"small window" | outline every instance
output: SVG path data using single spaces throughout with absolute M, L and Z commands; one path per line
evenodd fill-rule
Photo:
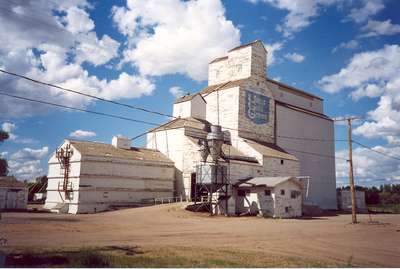
M 285 207 L 285 213 L 288 213 L 289 211 L 289 207 Z
M 285 195 L 285 190 L 283 189 L 281 189 L 280 193 L 282 194 L 280 195 Z
M 291 191 L 291 198 L 294 199 L 295 199 L 300 196 L 300 192 L 295 190 L 293 191 Z
M 284 163 L 284 160 L 282 158 L 280 161 L 281 165 L 285 164 Z
M 311 103 L 310 101 L 310 107 L 314 106 L 313 105 L 312 101 Z
M 265 196 L 271 196 L 271 190 L 265 190 Z

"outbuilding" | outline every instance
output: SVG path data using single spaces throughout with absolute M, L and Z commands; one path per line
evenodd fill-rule
M 66 139 L 49 160 L 47 195 L 44 207 L 54 212 L 73 213 L 93 213 L 107 210 L 112 207 L 137 205 L 154 198 L 165 198 L 174 196 L 174 182 L 175 172 L 174 163 L 159 151 L 150 149 L 131 147 L 130 139 L 122 137 L 114 137 L 111 144 Z
M 236 212 L 238 215 L 245 214 L 255 215 L 257 214 L 265 217 L 282 218 L 292 218 L 302 216 L 302 191 L 300 182 L 295 177 L 256 177 L 248 180 L 241 181 L 234 185 L 234 195 L 236 195 Z
M 351 211 L 352 209 L 352 200 L 351 191 L 346 189 L 342 189 L 338 191 L 338 207 L 340 210 L 347 211 Z M 357 212 L 361 213 L 365 213 L 368 212 L 368 208 L 365 201 L 365 193 L 364 191 L 356 190 L 355 192 L 356 204 L 356 208 Z
M 0 210 L 14 210 L 16 209 L 23 210 L 27 208 L 27 204 L 28 194 L 27 188 L 23 182 L 17 180 L 11 176 L 0 177 Z

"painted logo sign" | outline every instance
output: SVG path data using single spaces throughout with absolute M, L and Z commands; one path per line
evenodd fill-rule
M 269 119 L 269 97 L 250 91 L 246 90 L 246 95 L 245 110 L 246 117 L 256 124 L 264 124 L 268 123 Z

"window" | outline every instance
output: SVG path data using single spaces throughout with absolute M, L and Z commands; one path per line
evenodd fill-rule
M 285 213 L 288 213 L 289 211 L 289 207 L 285 207 Z
M 281 165 L 285 164 L 284 163 L 284 160 L 282 158 L 280 161 Z
M 294 199 L 295 199 L 300 196 L 301 192 L 300 194 L 300 191 L 292 190 L 291 193 L 291 198 Z
M 271 196 L 271 190 L 265 190 L 265 196 Z
M 280 195 L 285 195 L 285 190 L 283 189 L 281 189 L 280 193 L 282 194 Z

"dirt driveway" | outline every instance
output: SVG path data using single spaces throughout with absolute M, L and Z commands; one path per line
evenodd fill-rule
M 3 213 L 0 222 L 0 237 L 6 238 L 8 249 L 32 247 L 48 248 L 121 245 L 156 246 L 196 246 L 217 249 L 255 250 L 270 255 L 311 258 L 334 264 L 348 264 L 371 267 L 398 267 L 400 263 L 400 215 L 372 215 L 373 224 L 368 224 L 368 215 L 359 215 L 360 224 L 350 225 L 351 215 L 343 215 L 306 219 L 278 220 L 253 217 L 210 217 L 205 214 L 194 213 L 183 210 L 185 204 L 175 204 L 131 209 L 87 215 L 61 215 L 45 213 Z

